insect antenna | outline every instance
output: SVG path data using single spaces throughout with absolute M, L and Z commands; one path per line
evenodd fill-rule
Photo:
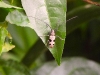
M 71 18 L 66 21 L 67 22 L 79 16 L 75 16 Z
M 44 21 L 35 17 L 29 16 L 27 17 L 31 17 L 35 19 L 40 20 L 40 21 L 45 23 L 49 28 L 50 26 L 50 29 L 52 29 L 50 25 Z

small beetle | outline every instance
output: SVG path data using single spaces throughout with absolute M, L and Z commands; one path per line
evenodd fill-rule
M 50 48 L 53 48 L 55 44 L 55 40 L 56 36 L 55 35 L 55 31 L 52 29 L 50 33 L 48 43 Z
M 49 35 L 49 38 L 48 43 L 50 48 L 53 48 L 55 44 L 56 35 L 55 34 L 55 30 L 53 29 L 47 24 L 51 29 L 51 31 Z M 67 22 L 77 17 L 76 15 L 75 17 L 73 17 L 67 20 L 66 22 Z M 57 37 L 59 37 L 61 39 L 58 35 Z M 63 39 L 62 38 L 62 40 L 63 40 Z
M 47 44 L 49 47 L 49 48 L 53 48 L 55 44 L 55 40 L 56 38 L 55 34 L 55 30 L 51 28 L 52 27 L 45 22 L 35 17 L 32 17 L 39 20 L 45 23 L 51 30 L 52 31 L 48 34 L 50 35 L 43 35 L 45 36 L 49 36 L 49 38 Z M 32 16 L 27 16 L 30 17 Z
M 51 28 L 51 26 L 47 24 L 47 23 L 43 21 L 48 27 L 50 27 L 51 31 L 49 35 L 45 35 L 50 37 L 49 38 L 47 45 L 50 47 L 48 48 L 53 48 L 55 44 L 55 41 L 56 37 L 58 37 L 62 40 L 65 40 L 58 36 L 56 36 L 55 30 Z M 66 22 L 70 21 L 72 19 L 76 18 L 78 16 L 74 16 L 76 17 L 73 17 L 67 20 Z M 39 20 L 41 21 L 43 20 L 41 20 L 37 18 L 33 17 L 34 18 Z M 30 17 L 29 15 L 28 17 Z

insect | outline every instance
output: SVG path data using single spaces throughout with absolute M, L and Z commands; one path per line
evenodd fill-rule
M 49 25 L 45 22 L 43 21 L 45 23 L 51 30 L 49 34 L 50 35 L 46 35 L 44 36 L 49 36 L 47 44 L 49 47 L 49 48 L 53 48 L 55 44 L 56 37 L 60 38 L 61 40 L 65 40 L 60 37 L 56 35 L 55 29 L 54 29 Z M 76 18 L 78 16 L 74 16 L 76 17 L 73 17 L 67 20 L 66 22 L 70 21 L 72 19 Z M 42 20 L 39 19 L 34 17 L 34 18 L 39 20 L 42 21 Z M 28 15 L 28 17 L 29 17 L 29 16 Z
M 99 6 L 100 6 L 100 4 L 96 2 L 89 0 L 82 0 L 88 3 L 93 4 Z
M 58 37 L 61 39 L 59 36 L 57 36 L 56 36 L 55 29 L 51 29 L 53 28 L 45 22 L 44 22 L 51 30 L 49 34 L 50 35 L 47 35 L 45 36 L 49 36 L 49 38 L 47 44 L 49 47 L 49 48 L 53 48 L 55 44 L 55 41 L 56 37 Z
M 51 29 L 51 31 L 49 35 L 49 38 L 48 43 L 50 48 L 53 48 L 55 44 L 55 40 L 57 36 L 58 37 L 62 40 L 65 40 L 60 37 L 55 35 L 56 34 L 54 29 L 53 29 L 48 25 Z M 66 22 L 67 22 L 77 17 L 76 15 L 75 17 L 73 17 L 67 20 Z
M 56 35 L 55 34 L 55 30 L 51 28 L 51 26 L 47 24 L 47 23 L 43 21 L 51 30 L 49 34 L 50 35 L 46 35 L 44 36 L 49 36 L 49 38 L 47 44 L 49 47 L 49 48 L 53 48 L 55 44 Z M 39 18 L 38 20 L 40 20 Z M 37 18 L 36 17 L 36 19 L 37 19 Z M 41 21 L 42 21 L 42 20 L 41 19 Z

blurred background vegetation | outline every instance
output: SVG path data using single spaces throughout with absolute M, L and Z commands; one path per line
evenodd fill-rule
M 82 0 L 67 0 L 67 5 L 66 20 L 67 20 L 75 16 L 77 16 L 77 17 L 71 20 L 66 23 L 66 29 L 67 33 L 66 40 L 63 53 L 63 58 L 80 57 L 86 58 L 89 60 L 96 61 L 94 62 L 100 63 L 100 7 L 95 5 L 89 4 L 85 2 Z M 49 61 L 54 60 L 53 56 L 51 54 L 45 47 L 41 40 L 40 40 L 36 34 L 33 29 L 25 27 L 24 28 L 19 26 L 9 24 L 8 26 L 8 30 L 11 35 L 13 39 L 13 43 L 16 47 L 12 50 L 6 53 L 3 53 L 0 58 L 4 60 L 2 61 L 1 59 L 0 62 L 2 64 L 7 64 L 7 67 L 9 67 L 9 66 L 12 60 L 15 61 L 20 62 L 15 64 L 23 63 L 25 67 L 24 68 L 28 67 L 28 70 L 33 69 L 32 71 L 32 75 L 36 75 L 34 74 L 34 70 L 35 72 L 34 67 L 35 69 L 41 65 L 45 62 Z M 0 22 L 3 22 L 8 13 L 8 9 L 6 9 L 0 8 Z M 81 60 L 77 58 L 74 58 L 72 62 L 70 59 L 70 65 L 72 67 L 71 65 L 76 64 L 80 61 L 82 61 L 80 63 L 84 62 Z M 14 1 L 13 5 L 15 6 L 22 7 L 21 2 L 20 0 L 14 0 Z M 77 74 L 73 72 L 75 71 L 70 71 L 72 72 L 68 75 L 73 75 Z M 4 0 L 7 2 L 11 2 L 13 0 L 7 0 L 9 1 Z M 78 71 L 82 70 L 83 72 L 83 68 L 81 68 L 79 69 L 81 70 L 77 69 Z M 49 64 L 49 66 L 50 68 L 50 65 L 53 65 L 54 68 L 55 62 L 54 64 Z M 98 0 L 93 0 L 99 3 L 100 1 Z M 86 73 L 88 74 L 83 74 L 83 75 L 91 75 L 90 74 Z M 94 75 L 99 75 L 100 73 L 96 74 L 95 72 Z M 7 71 L 8 73 L 7 69 L 10 69 L 8 68 L 4 71 Z M 9 60 L 10 59 L 11 61 L 7 61 L 5 60 Z M 97 69 L 100 70 L 100 67 Z M 27 72 L 26 75 L 29 75 Z M 9 75 L 14 75 L 12 74 L 8 74 Z M 43 75 L 41 74 L 36 74 L 39 75 Z M 0 71 L 3 73 L 1 69 Z M 27 70 L 25 69 L 26 70 L 22 72 L 24 72 Z M 20 66 L 19 64 L 18 68 Z M 46 70 L 48 68 L 47 66 Z M 86 70 L 88 69 L 89 71 L 88 67 Z M 8 75 L 6 74 L 4 74 L 4 75 Z M 14 70 L 13 73 L 15 72 Z M 12 63 L 14 63 L 13 61 Z M 14 65 L 13 67 L 15 67 Z M 67 65 L 66 67 L 68 67 Z M 65 75 L 64 73 L 63 75 Z M 76 60 L 78 61 L 75 61 Z M 62 62 L 63 64 L 63 61 Z M 93 73 L 91 74 L 92 75 Z M 81 75 L 81 74 L 78 74 Z
M 73 28 L 71 33 L 66 36 L 66 41 L 64 51 L 63 56 L 70 56 L 68 57 L 75 56 L 80 56 L 93 60 L 97 62 L 100 62 L 100 32 L 99 34 L 100 30 L 100 7 L 95 5 L 90 4 L 93 5 L 89 7 L 88 3 L 84 2 L 81 0 L 78 1 L 74 0 L 68 0 L 67 6 L 68 6 L 66 15 L 67 13 L 68 17 L 72 15 L 74 15 L 79 16 L 75 19 L 79 18 L 77 22 L 77 20 L 71 22 L 75 22 L 73 24 L 75 25 L 72 25 L 76 28 L 74 30 Z M 92 0 L 94 1 L 99 3 L 99 0 Z M 84 7 L 88 6 L 87 7 L 87 8 Z M 70 29 L 72 28 L 70 27 L 69 27 Z M 71 23 L 66 23 L 69 24 Z M 76 27 L 75 26 L 76 24 Z

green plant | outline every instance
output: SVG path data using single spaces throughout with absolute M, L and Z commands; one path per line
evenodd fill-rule
M 7 0 L 1 0 L 0 3 L 0 52 L 1 56 L 0 57 L 0 75 L 49 75 L 55 74 L 60 75 L 100 75 L 99 71 L 100 69 L 100 65 L 97 63 L 84 58 L 81 58 L 84 57 L 90 58 L 93 60 L 94 60 L 98 59 L 99 55 L 99 46 L 98 42 L 100 37 L 99 34 L 100 29 L 99 28 L 99 21 L 95 21 L 93 20 L 97 18 L 99 20 L 100 11 L 100 7 L 86 4 L 82 1 L 67 0 L 69 1 L 63 0 L 15 0 L 11 0 L 5 1 Z M 53 29 L 57 29 L 56 34 L 58 37 L 56 38 L 55 45 L 53 48 L 49 48 L 47 44 L 48 36 L 47 37 L 48 33 L 52 30 L 49 28 L 51 27 Z M 49 51 L 51 53 L 57 62 L 56 64 L 55 61 L 49 62 L 46 61 L 50 59 L 49 54 L 45 53 Z M 75 16 L 77 16 L 77 17 L 71 20 L 66 23 L 67 22 L 65 21 Z M 62 58 L 62 62 L 61 63 L 62 52 L 64 57 L 68 56 L 66 57 L 68 58 Z M 66 11 L 66 2 L 68 6 L 67 14 Z M 46 23 L 51 26 L 50 27 L 47 26 Z M 65 39 L 66 37 L 66 41 L 60 39 Z M 83 56 L 81 57 L 75 57 L 76 56 Z M 90 50 L 92 51 L 93 49 L 93 52 L 89 52 Z M 95 59 L 92 59 L 92 57 L 93 56 Z M 92 28 L 92 25 L 96 25 L 94 26 Z M 64 48 L 64 44 L 65 42 L 65 46 Z M 45 63 L 44 64 L 44 65 L 41 64 Z

